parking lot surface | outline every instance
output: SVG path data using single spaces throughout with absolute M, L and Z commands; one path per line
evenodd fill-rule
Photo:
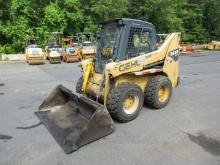
M 116 122 L 116 131 L 112 134 L 88 145 L 81 148 L 72 154 L 66 155 L 60 147 L 34 114 L 38 107 L 48 95 L 58 84 L 62 84 L 68 88 L 75 90 L 75 86 L 77 79 L 81 76 L 81 71 L 78 63 L 71 63 L 35 65 L 30 66 L 24 62 L 6 64 L 0 63 L 0 164 L 3 165 L 92 165 L 144 165 L 148 164 L 153 165 L 170 165 L 174 164 L 183 165 L 220 165 L 220 51 L 214 51 L 212 52 L 202 52 L 189 55 L 181 56 L 180 73 L 180 85 L 174 89 L 172 98 L 168 106 L 160 110 L 153 110 L 146 107 L 143 108 L 138 118 L 128 123 L 121 124 Z

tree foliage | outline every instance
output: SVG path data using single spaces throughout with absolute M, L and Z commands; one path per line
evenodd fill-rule
M 128 17 L 152 22 L 155 26 L 158 33 L 167 33 L 175 31 L 179 31 L 182 32 L 182 40 L 185 42 L 203 43 L 213 39 L 220 40 L 220 1 L 212 0 L 6 0 L 8 1 L 0 0 L 0 52 L 9 53 L 23 51 L 26 43 L 25 38 L 28 35 L 36 35 L 40 37 L 41 45 L 45 45 L 46 34 L 47 32 L 56 31 L 62 32 L 66 35 L 73 35 L 81 31 L 88 31 L 95 32 L 98 28 L 97 24 L 100 22 L 123 17 Z

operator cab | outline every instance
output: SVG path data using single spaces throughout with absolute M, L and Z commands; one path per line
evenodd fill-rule
M 78 39 L 81 44 L 82 47 L 87 47 L 96 45 L 95 44 L 95 38 L 93 33 L 87 32 L 80 32 L 82 33 L 77 33 Z
M 125 18 L 117 19 L 112 21 L 101 23 L 101 30 L 99 35 L 97 39 L 98 40 L 97 49 L 95 60 L 96 60 L 95 67 L 96 72 L 102 72 L 106 63 L 110 61 L 121 61 L 125 60 L 145 54 L 150 52 L 156 50 L 156 34 L 154 25 L 150 23 L 144 21 L 133 19 Z

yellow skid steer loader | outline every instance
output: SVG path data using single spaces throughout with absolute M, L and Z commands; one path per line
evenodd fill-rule
M 157 50 L 156 45 L 156 34 L 154 25 L 144 21 L 124 18 L 102 23 L 101 34 L 97 37 L 98 43 L 95 59 L 88 59 L 81 62 L 82 71 L 82 75 L 79 79 L 76 85 L 76 93 L 71 91 L 60 85 L 49 95 L 39 108 L 39 110 L 36 114 L 40 120 L 44 123 L 47 128 L 67 154 L 76 150 L 82 146 L 96 140 L 113 132 L 114 128 L 112 118 L 120 122 L 127 122 L 136 118 L 142 109 L 144 101 L 149 106 L 157 109 L 165 107 L 171 98 L 172 92 L 172 87 L 178 86 L 179 74 L 179 67 L 180 33 L 172 33 L 168 35 L 164 43 Z

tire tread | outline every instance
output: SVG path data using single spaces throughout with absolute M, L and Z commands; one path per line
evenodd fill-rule
M 132 120 L 138 116 L 140 110 L 138 110 L 138 111 L 135 115 L 130 118 L 129 119 L 120 112 L 118 108 L 119 108 L 121 100 L 121 95 L 125 90 L 130 89 L 140 92 L 142 92 L 139 86 L 136 85 L 131 83 L 121 83 L 116 87 L 112 89 L 108 96 L 107 103 L 107 108 L 112 117 L 120 122 L 126 122 Z M 142 102 L 141 109 L 143 105 L 143 103 Z
M 152 108 L 159 109 L 165 107 L 169 101 L 170 98 L 172 93 L 172 86 L 170 81 L 166 76 L 160 75 L 155 75 L 157 76 L 152 76 L 149 80 L 145 89 L 144 95 L 145 99 L 145 104 L 149 105 L 148 106 Z M 168 84 L 169 84 L 170 94 L 170 95 L 167 101 L 164 103 L 163 104 L 157 101 L 157 91 L 161 84 L 165 82 Z

